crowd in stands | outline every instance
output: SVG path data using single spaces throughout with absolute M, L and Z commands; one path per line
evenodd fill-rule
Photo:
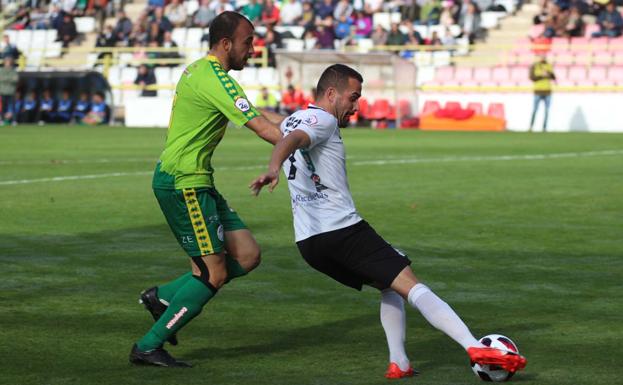
M 598 31 L 592 33 L 591 37 L 608 37 L 612 38 L 621 36 L 623 32 L 623 18 L 621 14 L 617 9 L 617 2 L 613 0 L 540 0 L 541 9 L 539 14 L 534 17 L 534 24 L 540 24 L 544 26 L 544 30 L 541 37 L 546 38 L 558 38 L 585 37 L 586 18 L 594 17 L 596 23 L 599 27 Z

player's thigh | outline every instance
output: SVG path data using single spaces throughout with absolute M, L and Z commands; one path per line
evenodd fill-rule
M 335 244 L 329 238 L 321 235 L 305 240 L 296 243 L 302 256 L 309 266 L 342 284 L 360 291 L 363 285 L 371 283 L 370 280 L 352 271 L 352 270 L 336 261 L 332 254 L 335 250 Z
M 230 207 L 225 198 L 217 192 L 216 201 L 216 206 L 219 217 L 224 229 L 225 247 L 228 254 L 240 264 L 247 272 L 252 270 L 260 264 L 260 248 L 252 234 L 238 214 L 234 209 Z
M 236 260 L 245 271 L 249 272 L 259 265 L 261 257 L 260 248 L 252 234 L 248 229 L 238 229 L 240 230 L 226 231 L 225 234 L 225 248 L 229 256 Z
M 192 273 L 205 283 L 207 283 L 217 289 L 223 286 L 223 285 L 227 279 L 227 270 L 225 252 L 215 254 L 205 255 L 198 257 L 191 258 L 191 263 Z
M 349 267 L 353 272 L 375 283 L 379 287 L 383 289 L 391 286 L 395 279 L 411 262 L 404 254 L 393 247 L 380 236 L 374 230 L 367 222 L 363 221 L 356 225 L 355 230 L 350 236 L 345 239 L 342 245 L 344 252 L 339 254 L 337 257 L 342 264 Z
M 208 189 L 191 189 L 173 190 L 155 189 L 154 192 L 163 213 L 176 239 L 180 245 L 191 258 L 220 253 L 224 251 L 224 230 L 219 218 L 216 201 L 212 192 Z

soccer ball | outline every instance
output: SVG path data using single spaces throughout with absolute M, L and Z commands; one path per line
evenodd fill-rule
M 515 373 L 507 371 L 496 365 L 482 365 L 475 363 L 471 363 L 472 369 L 475 374 L 484 381 L 493 382 L 501 382 L 509 380 Z M 517 346 L 511 339 L 505 336 L 497 334 L 492 334 L 482 337 L 480 340 L 481 343 L 487 346 L 499 349 L 516 353 L 519 353 Z

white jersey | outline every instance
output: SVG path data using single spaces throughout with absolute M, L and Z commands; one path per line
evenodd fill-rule
M 295 130 L 303 130 L 309 137 L 311 142 L 308 148 L 298 150 L 284 162 L 283 169 L 287 178 L 292 204 L 295 238 L 297 242 L 318 234 L 340 229 L 356 224 L 362 220 L 356 210 L 349 188 L 346 171 L 345 149 L 335 117 L 319 107 L 310 105 L 308 109 L 295 112 L 283 121 L 280 127 L 285 136 Z

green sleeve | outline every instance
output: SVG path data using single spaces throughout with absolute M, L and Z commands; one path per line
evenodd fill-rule
M 222 71 L 213 84 L 203 84 L 197 91 L 198 93 L 223 114 L 227 117 L 227 119 L 236 125 L 241 126 L 260 114 L 247 98 L 244 92 L 235 80 Z

